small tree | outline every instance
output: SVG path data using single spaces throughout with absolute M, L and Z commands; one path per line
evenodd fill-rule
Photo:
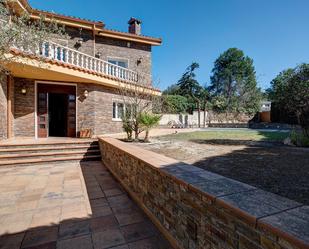
M 123 121 L 122 127 L 125 132 L 126 132 L 127 136 L 127 140 L 130 141 L 132 140 L 133 130 L 133 126 L 131 116 L 129 112 L 127 110 L 122 117 L 122 123 Z
M 151 113 L 154 109 L 156 112 L 160 112 L 162 104 L 162 100 L 157 91 L 147 85 L 143 85 L 143 78 L 139 76 L 139 82 L 135 83 L 127 83 L 119 85 L 119 94 L 121 95 L 125 108 L 123 117 L 124 117 L 123 121 L 125 121 L 125 127 L 124 127 L 127 131 L 131 129 L 133 134 L 134 140 L 137 141 L 139 140 L 139 134 L 145 130 L 141 123 L 140 117 L 142 113 Z
M 140 118 L 140 122 L 143 127 L 144 127 L 145 131 L 145 136 L 144 140 L 145 142 L 149 142 L 149 133 L 152 128 L 158 125 L 161 118 L 161 116 L 160 115 L 144 112 L 143 114 L 142 112 L 139 118 Z

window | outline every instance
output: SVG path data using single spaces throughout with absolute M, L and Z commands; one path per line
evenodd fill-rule
M 129 116 L 126 116 L 132 118 L 132 116 L 134 109 L 132 105 L 130 104 L 126 104 L 119 102 L 113 102 L 113 120 L 120 121 L 122 120 L 122 118 L 125 114 Z
M 128 60 L 124 59 L 117 59 L 111 58 L 107 60 L 109 61 L 108 62 L 115 65 L 125 68 L 128 68 Z
M 124 104 L 122 103 L 113 102 L 113 119 L 120 120 L 122 119 L 124 112 Z

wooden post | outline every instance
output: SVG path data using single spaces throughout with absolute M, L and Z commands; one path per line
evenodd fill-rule
M 11 93 L 12 85 L 12 78 L 9 74 L 7 77 L 7 139 L 12 138 L 12 91 Z

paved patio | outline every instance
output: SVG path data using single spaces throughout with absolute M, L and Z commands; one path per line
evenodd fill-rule
M 161 249 L 172 248 L 150 221 L 128 196 L 103 165 L 99 162 L 87 162 L 75 163 L 56 163 L 40 165 L 0 168 L 0 249 L 55 249 L 101 249 L 105 248 L 122 249 Z

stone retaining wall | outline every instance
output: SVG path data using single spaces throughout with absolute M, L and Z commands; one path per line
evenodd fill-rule
M 102 161 L 159 228 L 176 248 L 201 249 L 284 249 L 309 248 L 309 207 L 276 195 L 178 161 L 131 145 L 112 138 L 100 138 L 100 145 L 102 156 Z

